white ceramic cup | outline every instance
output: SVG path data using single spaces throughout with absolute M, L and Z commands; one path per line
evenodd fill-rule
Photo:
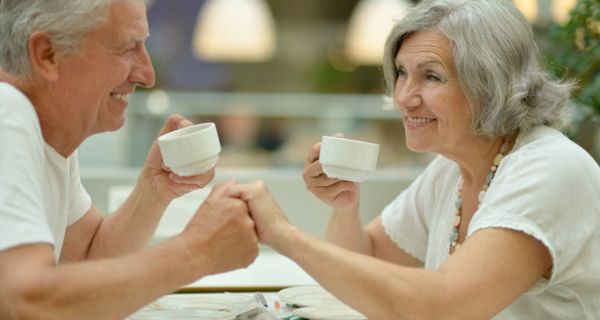
M 221 148 L 215 124 L 213 123 L 201 123 L 176 130 L 163 135 L 158 138 L 159 148 L 165 163 L 175 174 L 182 176 L 193 176 L 209 170 L 216 165 Z
M 344 138 L 329 136 L 322 136 L 319 160 L 327 177 L 356 182 L 361 182 L 367 178 L 376 168 L 379 150 L 379 145 L 372 143 Z

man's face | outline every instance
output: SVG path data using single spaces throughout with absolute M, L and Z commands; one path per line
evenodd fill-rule
M 59 86 L 64 95 L 61 109 L 66 111 L 68 118 L 73 126 L 79 126 L 85 136 L 100 132 L 116 130 L 123 126 L 125 119 L 125 110 L 128 105 L 128 97 L 135 89 L 136 85 L 150 87 L 154 86 L 155 74 L 145 44 L 149 32 L 144 3 L 140 0 L 115 0 L 109 7 L 106 21 L 98 28 L 90 32 L 77 52 L 63 56 L 59 68 L 61 84 Z

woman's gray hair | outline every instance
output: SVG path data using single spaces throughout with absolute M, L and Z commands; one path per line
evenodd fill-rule
M 534 41 L 534 36 L 531 27 L 521 13 L 507 0 L 424 0 L 395 25 L 388 38 L 385 46 L 383 68 L 388 93 L 393 97 L 398 71 L 395 64 L 395 59 L 402 42 L 409 34 L 428 29 L 434 28 L 441 31 L 453 44 L 453 56 L 461 86 L 466 95 L 473 113 L 472 130 L 477 134 L 493 138 L 508 135 L 518 131 L 525 132 L 537 126 L 544 125 L 559 128 L 566 124 L 568 117 L 565 105 L 574 84 L 552 80 L 539 62 L 539 51 Z
M 56 46 L 67 53 L 75 51 L 81 43 L 86 33 L 104 21 L 108 6 L 112 0 L 0 0 L 0 68 L 14 75 L 21 76 L 28 75 L 31 71 L 28 50 L 29 37 L 36 31 L 47 32 Z

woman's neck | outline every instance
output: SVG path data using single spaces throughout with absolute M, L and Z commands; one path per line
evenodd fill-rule
M 498 154 L 502 145 L 505 140 L 504 136 L 492 139 L 482 137 L 463 144 L 464 148 L 449 156 L 449 158 L 457 163 L 463 180 L 463 188 L 466 190 L 478 190 L 483 185 L 493 163 L 494 159 Z M 509 150 L 515 140 L 511 138 L 509 142 Z

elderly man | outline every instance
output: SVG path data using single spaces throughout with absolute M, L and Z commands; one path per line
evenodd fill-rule
M 231 181 L 216 186 L 182 233 L 155 247 L 145 248 L 165 208 L 175 198 L 207 184 L 214 177 L 214 171 L 191 177 L 180 177 L 165 169 L 156 142 L 151 148 L 134 190 L 122 207 L 111 215 L 103 216 L 91 201 L 81 184 L 78 170 L 76 149 L 87 137 L 100 132 L 117 130 L 124 124 L 128 98 L 137 85 L 151 87 L 154 83 L 154 71 L 144 44 L 149 32 L 143 0 L 0 0 L 0 137 L 0 297 L 0 318 L 37 319 L 120 319 L 155 299 L 201 277 L 246 266 L 254 260 L 258 251 L 254 225 L 243 202 L 226 196 L 226 189 L 237 182 Z M 188 125 L 189 121 L 175 114 L 167 120 L 160 134 Z

